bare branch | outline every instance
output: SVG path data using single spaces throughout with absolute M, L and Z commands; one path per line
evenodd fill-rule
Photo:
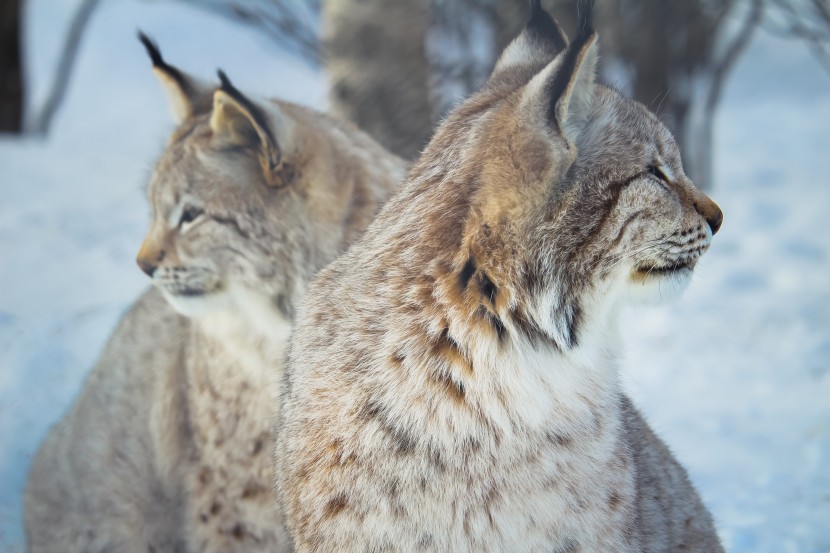
M 466 97 L 479 87 L 487 78 L 498 54 L 495 34 L 506 23 L 501 18 L 505 10 L 511 8 L 509 3 L 498 0 L 433 0 L 428 4 L 429 26 L 424 42 L 429 74 L 430 100 L 432 104 L 432 121 L 437 122 L 460 100 Z M 525 8 L 524 3 L 519 3 L 518 8 L 523 17 Z
M 319 64 L 321 53 L 318 39 L 316 18 L 320 8 L 320 0 L 311 0 L 292 2 L 284 0 L 254 1 L 200 0 L 179 0 L 184 3 L 216 14 L 256 30 L 278 45 L 296 54 L 306 61 L 315 65 Z M 71 20 L 48 96 L 42 108 L 31 119 L 30 131 L 39 134 L 46 134 L 67 92 L 84 33 L 100 0 L 83 0 Z
M 34 119 L 31 131 L 40 134 L 47 134 L 53 118 L 64 98 L 71 78 L 72 72 L 83 35 L 87 27 L 92 15 L 100 0 L 84 0 L 75 13 L 69 27 L 50 92 L 40 112 Z
M 773 34 L 787 38 L 795 38 L 805 41 L 816 58 L 830 71 L 830 0 L 815 0 L 793 4 L 792 0 L 767 0 L 769 4 L 767 11 L 768 16 L 764 23 L 765 30 Z
M 706 108 L 711 111 L 715 109 L 720 99 L 725 80 L 735 63 L 748 45 L 753 34 L 763 17 L 763 7 L 762 0 L 752 0 L 752 4 L 742 25 L 730 44 L 724 48 L 723 53 L 719 60 L 714 60 L 712 72 L 712 84 L 707 95 Z
M 0 132 L 21 133 L 23 125 L 24 99 L 25 95 L 21 41 L 21 8 L 22 0 L 7 0 L 0 5 L 0 73 L 3 77 L 0 81 Z
M 822 20 L 827 30 L 830 30 L 830 3 L 826 0 L 813 0 L 812 4 L 818 17 Z
M 320 64 L 322 54 L 317 35 L 317 25 L 315 20 L 320 10 L 320 0 L 311 0 L 290 2 L 283 0 L 271 0 L 263 2 L 215 0 L 180 0 L 181 2 L 247 26 L 259 32 L 276 44 L 294 53 L 307 62 L 316 66 Z

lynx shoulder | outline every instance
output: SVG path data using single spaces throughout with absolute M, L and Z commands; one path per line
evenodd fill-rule
M 123 318 L 68 414 L 49 434 L 34 461 L 25 495 L 25 519 L 30 552 L 162 551 L 241 552 L 288 550 L 289 542 L 274 500 L 271 383 L 280 379 L 283 347 L 309 278 L 356 238 L 403 177 L 403 164 L 349 124 L 286 101 L 255 101 L 238 91 L 222 73 L 220 87 L 205 85 L 166 63 L 155 46 L 143 36 L 156 73 L 170 94 L 178 125 L 156 165 L 148 190 L 153 214 L 150 229 L 138 255 L 138 263 L 154 284 Z
M 684 176 L 677 146 L 667 129 L 643 106 L 594 81 L 597 36 L 588 30 L 569 43 L 557 25 L 536 3 L 527 27 L 504 51 L 486 85 L 443 122 L 402 187 L 355 246 L 321 272 L 311 284 L 293 334 L 283 390 L 277 478 L 292 539 L 298 552 L 430 551 L 491 552 L 721 551 L 713 522 L 684 471 L 621 391 L 617 373 L 618 313 L 627 302 L 661 300 L 682 290 L 720 225 L 722 212 Z

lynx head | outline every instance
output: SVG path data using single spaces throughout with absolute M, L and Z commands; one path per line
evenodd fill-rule
M 420 240 L 433 250 L 426 258 L 438 259 L 438 251 L 454 253 L 437 271 L 438 297 L 492 324 L 500 337 L 511 333 L 543 335 L 565 350 L 578 343 L 580 326 L 601 309 L 627 298 L 659 300 L 681 290 L 722 222 L 721 210 L 692 184 L 683 171 L 679 150 L 669 130 L 644 106 L 595 81 L 598 36 L 587 28 L 570 45 L 556 22 L 534 2 L 532 17 L 523 32 L 505 49 L 485 87 L 456 110 L 440 128 L 412 173 L 415 181 L 397 200 L 414 202 L 418 221 L 428 221 L 443 228 Z
M 291 321 L 298 300 L 311 276 L 363 230 L 402 175 L 402 165 L 356 129 L 300 106 L 274 101 L 254 102 L 235 88 L 221 70 L 219 87 L 206 85 L 164 62 L 156 46 L 142 34 L 154 71 L 167 90 L 178 125 L 156 165 L 148 189 L 152 213 L 152 223 L 136 259 L 174 308 L 186 316 L 199 317 L 223 310 L 251 314 L 267 327 L 272 316 Z

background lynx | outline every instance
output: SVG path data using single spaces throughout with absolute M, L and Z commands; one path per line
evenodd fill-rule
M 661 300 L 682 290 L 722 220 L 720 209 L 685 178 L 676 144 L 662 123 L 642 106 L 595 82 L 596 34 L 586 31 L 571 44 L 537 2 L 527 28 L 505 50 L 484 89 L 454 111 L 438 130 L 402 188 L 354 248 L 320 273 L 311 286 L 292 340 L 284 390 L 277 473 L 293 543 L 300 552 L 431 551 L 507 552 L 720 551 L 712 520 L 681 467 L 620 390 L 617 373 L 617 319 L 621 306 L 633 300 Z
M 148 291 L 122 320 L 68 415 L 50 433 L 33 464 L 26 495 L 25 517 L 30 552 L 154 551 L 280 551 L 289 545 L 273 500 L 272 413 L 269 383 L 280 373 L 283 348 L 295 310 L 310 276 L 361 233 L 402 176 L 402 163 L 351 126 L 305 108 L 282 102 L 251 102 L 223 76 L 220 88 L 206 86 L 164 62 L 156 48 L 143 36 L 157 74 L 168 89 L 179 124 L 157 164 L 148 189 L 154 220 L 138 255 L 138 264 L 153 280 L 157 290 Z

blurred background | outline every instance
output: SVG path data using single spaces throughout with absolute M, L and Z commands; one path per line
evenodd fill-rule
M 242 91 L 261 97 L 280 97 L 351 118 L 396 154 L 414 159 L 443 115 L 485 80 L 500 51 L 521 28 L 527 13 L 526 0 L 3 0 L 0 4 L 0 551 L 22 551 L 21 497 L 29 464 L 44 433 L 67 409 L 118 318 L 148 283 L 133 261 L 149 220 L 143 187 L 173 125 L 163 93 L 135 36 L 140 28 L 156 40 L 168 62 L 209 80 L 221 66 Z M 721 205 L 726 219 L 685 297 L 675 305 L 631 311 L 624 319 L 625 354 L 622 369 L 625 386 L 686 467 L 714 515 L 727 550 L 743 552 L 830 552 L 830 131 L 830 0 L 598 0 L 592 12 L 602 47 L 601 78 L 656 111 L 680 141 L 687 173 Z M 573 37 L 578 11 L 590 8 L 571 0 L 543 1 Z

